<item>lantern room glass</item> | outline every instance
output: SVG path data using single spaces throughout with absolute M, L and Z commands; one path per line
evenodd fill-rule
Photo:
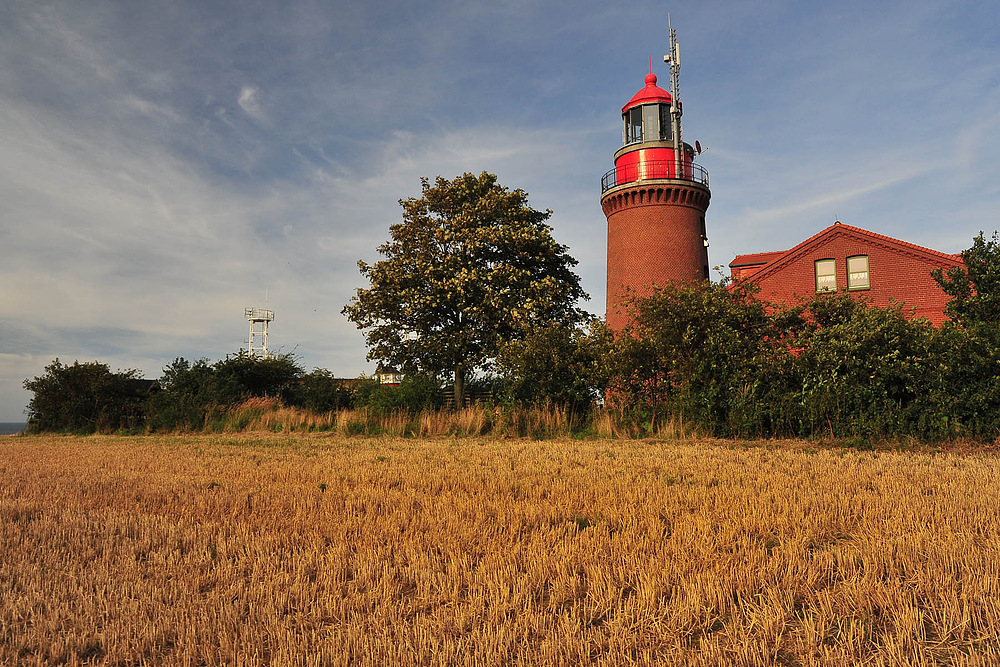
M 641 107 L 634 107 L 626 112 L 625 116 L 626 128 L 626 143 L 629 144 L 643 141 L 642 120 L 642 111 Z
M 672 141 L 672 126 L 670 112 L 670 106 L 665 104 L 659 105 L 659 119 L 660 123 L 659 134 L 660 141 Z

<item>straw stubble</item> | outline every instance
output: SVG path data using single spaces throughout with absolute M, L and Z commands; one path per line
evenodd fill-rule
M 805 449 L 795 443 L 752 447 L 706 442 L 350 438 L 317 435 L 229 434 L 212 436 L 20 437 L 0 441 L 0 534 L 6 552 L 0 562 L 0 661 L 5 664 L 592 664 L 993 664 L 1000 661 L 1000 466 L 994 456 Z

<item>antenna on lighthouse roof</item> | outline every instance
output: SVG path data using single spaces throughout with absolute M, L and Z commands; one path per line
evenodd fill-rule
M 679 45 L 676 38 L 676 30 L 671 27 L 670 16 L 668 12 L 669 53 L 664 56 L 664 62 L 670 66 L 672 100 L 671 105 L 672 132 L 675 142 L 674 152 L 675 160 L 675 177 L 679 179 L 682 175 L 682 156 L 684 148 L 681 132 L 681 125 L 680 118 L 682 113 L 679 98 L 679 82 L 680 60 Z

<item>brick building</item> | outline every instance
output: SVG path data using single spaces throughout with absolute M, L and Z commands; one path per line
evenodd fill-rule
M 938 326 L 945 320 L 944 309 L 948 298 L 929 273 L 934 268 L 949 268 L 962 265 L 961 256 L 947 254 L 838 222 L 788 250 L 738 255 L 729 263 L 732 279 L 751 281 L 759 286 L 761 298 L 782 303 L 789 303 L 824 292 L 846 291 L 865 299 L 874 305 L 883 307 L 894 301 L 915 309 L 915 315 L 925 317 Z

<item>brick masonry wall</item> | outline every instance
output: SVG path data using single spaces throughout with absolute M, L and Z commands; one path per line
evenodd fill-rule
M 943 258 L 932 258 L 922 254 L 868 240 L 835 236 L 822 244 L 807 251 L 779 270 L 762 272 L 751 279 L 761 287 L 760 297 L 777 302 L 793 303 L 802 298 L 810 298 L 816 294 L 814 261 L 824 259 L 835 259 L 837 291 L 847 290 L 847 257 L 866 254 L 869 258 L 869 290 L 851 290 L 852 295 L 867 300 L 874 305 L 884 307 L 892 301 L 905 304 L 907 308 L 915 308 L 915 315 L 926 317 L 937 326 L 946 320 L 943 312 L 948 298 L 929 274 L 932 269 L 940 267 L 948 268 L 962 264 L 960 260 L 949 261 Z
M 679 280 L 694 281 L 703 279 L 708 265 L 708 254 L 702 238 L 702 219 L 708 206 L 710 196 L 707 189 L 687 186 L 649 184 L 611 191 L 601 200 L 608 223 L 608 246 L 606 319 L 610 330 L 619 331 L 628 323 L 623 303 L 627 295 L 646 295 L 653 287 Z

